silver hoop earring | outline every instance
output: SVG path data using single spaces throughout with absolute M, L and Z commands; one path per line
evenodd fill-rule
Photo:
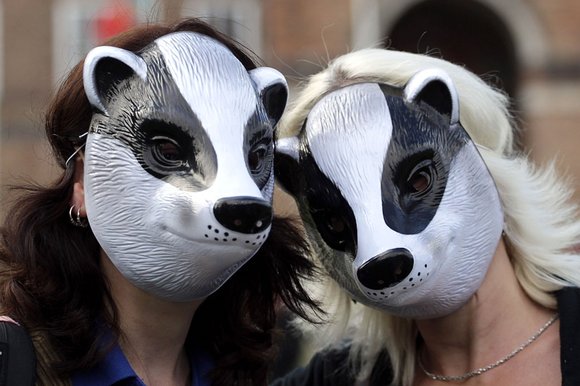
M 86 218 L 82 218 L 80 215 L 80 207 L 77 211 L 76 216 L 73 216 L 74 206 L 74 205 L 70 207 L 69 212 L 69 216 L 70 222 L 74 225 L 78 227 L 86 228 L 88 226 L 88 222 Z

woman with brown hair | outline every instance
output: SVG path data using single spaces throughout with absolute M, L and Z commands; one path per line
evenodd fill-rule
M 152 24 L 130 30 L 91 51 L 84 61 L 75 66 L 51 102 L 46 117 L 46 134 L 63 173 L 52 186 L 26 186 L 9 212 L 2 231 L 0 262 L 1 313 L 17 322 L 31 335 L 37 359 L 37 384 L 226 385 L 264 385 L 272 353 L 276 306 L 282 301 L 293 311 L 304 315 L 301 303 L 312 304 L 298 279 L 313 269 L 304 257 L 306 246 L 291 222 L 272 215 L 274 126 L 280 117 L 288 94 L 284 78 L 275 70 L 257 66 L 243 47 L 198 20 L 190 19 L 171 26 Z

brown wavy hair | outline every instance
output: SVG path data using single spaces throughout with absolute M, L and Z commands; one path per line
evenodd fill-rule
M 118 314 L 99 264 L 100 247 L 90 228 L 80 228 L 71 224 L 67 215 L 73 190 L 75 161 L 66 165 L 66 160 L 81 143 L 78 136 L 88 131 L 93 112 L 83 90 L 82 60 L 71 71 L 52 99 L 46 114 L 46 133 L 56 159 L 63 171 L 59 179 L 49 186 L 28 185 L 17 188 L 20 194 L 8 214 L 0 235 L 0 295 L 2 299 L 2 311 L 20 322 L 30 331 L 41 331 L 48 337 L 51 347 L 60 359 L 50 364 L 64 379 L 76 370 L 94 366 L 103 356 L 102 338 L 95 327 L 95 320 L 103 320 L 119 336 Z M 274 353 L 273 341 L 277 308 L 283 303 L 293 312 L 306 318 L 305 307 L 317 307 L 300 283 L 300 279 L 313 273 L 314 268 L 307 258 L 308 247 L 293 221 L 275 216 L 269 238 L 257 254 L 215 293 L 206 299 L 197 311 L 190 330 L 190 337 L 201 344 L 216 359 L 212 375 L 213 385 L 261 385 L 266 383 L 268 367 Z M 137 52 L 161 36 L 178 31 L 194 31 L 223 42 L 248 70 L 256 67 L 257 59 L 249 50 L 198 19 L 187 19 L 173 25 L 150 24 L 137 27 L 104 43 Z M 196 336 L 196 331 L 204 332 Z

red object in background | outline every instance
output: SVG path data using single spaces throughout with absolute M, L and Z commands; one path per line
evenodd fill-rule
M 93 23 L 94 23 L 95 36 L 98 42 L 101 43 L 109 38 L 122 32 L 135 25 L 136 22 L 134 6 L 128 2 L 113 1 L 106 5 L 105 5 L 95 18 Z

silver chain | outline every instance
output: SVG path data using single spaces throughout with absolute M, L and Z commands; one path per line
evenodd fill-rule
M 470 371 L 460 375 L 449 375 L 449 376 L 434 374 L 425 369 L 419 354 L 418 359 L 418 364 L 421 370 L 432 380 L 446 382 L 463 382 L 471 378 L 478 376 L 503 364 L 512 358 L 517 354 L 523 350 L 542 335 L 542 333 L 558 319 L 558 313 L 557 313 L 547 322 L 524 343 L 514 350 L 511 353 L 495 362 L 486 366 Z

